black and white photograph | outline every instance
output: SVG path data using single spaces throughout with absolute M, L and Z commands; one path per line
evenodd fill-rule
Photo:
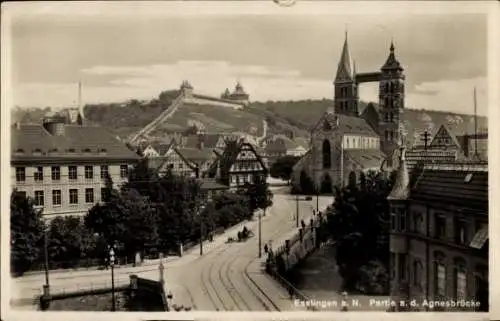
M 492 82 L 491 13 L 499 8 L 482 1 L 476 5 L 441 3 L 326 1 L 265 1 L 177 2 L 115 1 L 2 3 L 2 306 L 11 313 L 92 312 L 226 312 L 264 312 L 303 313 L 312 319 L 326 312 L 434 313 L 442 311 L 485 316 L 496 299 L 490 292 L 489 220 L 491 192 L 488 162 L 489 128 Z

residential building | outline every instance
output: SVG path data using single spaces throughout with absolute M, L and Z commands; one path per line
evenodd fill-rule
M 267 140 L 264 149 L 264 153 L 268 160 L 271 164 L 277 159 L 284 156 L 294 156 L 299 157 L 304 155 L 308 151 L 305 147 L 298 145 L 295 141 L 284 135 L 274 135 Z
M 136 163 L 139 157 L 103 128 L 83 122 L 82 117 L 77 117 L 77 123 L 73 123 L 66 117 L 51 114 L 46 116 L 42 124 L 15 124 L 11 130 L 11 165 L 12 169 L 11 180 L 13 189 L 33 199 L 37 208 L 43 209 L 43 214 L 49 218 L 58 215 L 84 215 L 95 204 L 102 200 L 106 179 L 108 174 L 117 188 L 127 181 L 129 169 Z
M 210 168 L 208 172 L 208 177 L 215 178 L 218 182 L 228 186 L 233 190 L 243 186 L 248 183 L 251 184 L 255 181 L 257 175 L 266 179 L 268 172 L 267 166 L 253 145 L 242 139 L 240 140 L 226 141 L 226 148 L 222 154 L 217 159 Z
M 403 149 L 394 187 L 388 198 L 391 212 L 390 250 L 391 258 L 391 298 L 397 302 L 401 300 L 415 300 L 420 303 L 429 302 L 455 302 L 455 306 L 443 306 L 433 307 L 423 304 L 417 310 L 428 310 L 488 311 L 488 163 L 474 163 L 426 164 L 422 167 L 416 167 L 411 174 L 407 168 Z M 462 299 L 468 302 L 480 302 L 473 305 L 461 306 Z M 398 306 L 397 310 L 407 310 L 405 306 Z

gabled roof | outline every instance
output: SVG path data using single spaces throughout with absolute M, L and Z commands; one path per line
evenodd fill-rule
M 303 137 L 296 137 L 295 139 L 294 137 L 294 142 L 299 146 L 301 146 L 307 149 L 309 145 L 309 140 Z
M 199 146 L 200 141 L 203 141 L 203 146 L 206 148 L 216 148 L 216 146 L 219 140 L 222 136 L 223 135 L 217 134 L 203 134 L 201 135 L 190 135 L 187 137 L 185 147 L 190 148 L 198 148 Z
M 475 211 L 488 212 L 488 167 L 487 163 L 471 164 L 464 163 L 464 164 L 455 163 L 453 164 L 440 164 L 426 165 L 420 174 L 415 184 L 412 189 L 410 198 L 415 200 L 427 202 L 434 202 L 442 204 L 458 206 Z
M 205 148 L 201 149 L 195 148 L 178 148 L 176 147 L 175 149 L 182 157 L 191 162 L 198 164 L 198 165 L 206 161 L 211 159 L 213 156 L 214 151 L 210 148 Z
M 321 128 L 322 124 L 326 121 L 329 122 L 332 128 L 337 127 L 338 134 L 344 135 L 349 134 L 366 136 L 373 137 L 380 137 L 367 122 L 366 120 L 358 116 L 349 116 L 341 114 L 335 114 L 329 111 L 326 111 L 317 123 L 313 126 L 312 130 L 314 131 Z
M 38 159 L 54 160 L 71 159 L 121 159 L 134 160 L 140 157 L 132 151 L 124 144 L 102 127 L 96 126 L 64 124 L 64 134 L 59 136 L 50 134 L 42 125 L 36 124 L 20 124 L 11 128 L 11 148 L 13 161 L 26 161 Z
M 345 161 L 350 161 L 358 165 L 362 169 L 379 169 L 386 157 L 384 153 L 377 149 L 344 149 L 344 157 Z
M 437 142 L 437 138 L 441 135 L 448 135 L 456 147 L 460 148 L 462 147 L 456 136 L 453 131 L 449 126 L 442 124 L 435 133 L 430 144 L 430 146 L 434 146 Z
M 267 172 L 266 166 L 265 165 L 259 154 L 254 147 L 250 144 L 246 142 L 242 142 L 237 140 L 230 140 L 226 142 L 226 147 L 224 151 L 211 166 L 208 172 L 209 177 L 214 177 L 217 172 L 217 167 L 220 167 L 221 181 L 224 185 L 229 183 L 229 170 L 236 160 L 238 155 L 243 147 L 247 147 L 256 154 L 258 160 L 261 164 L 262 168 Z
M 298 147 L 296 143 L 285 135 L 278 134 L 273 137 L 271 142 L 265 147 L 265 151 L 268 152 L 286 152 L 286 151 L 294 149 Z
M 173 141 L 170 143 L 155 143 L 149 144 L 158 154 L 162 156 L 166 154 L 175 143 Z

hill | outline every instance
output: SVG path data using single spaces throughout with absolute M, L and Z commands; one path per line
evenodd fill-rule
M 208 132 L 245 132 L 258 136 L 262 135 L 263 131 L 262 121 L 266 119 L 268 126 L 268 134 L 280 133 L 289 134 L 299 137 L 307 137 L 309 129 L 329 107 L 333 106 L 333 100 L 327 99 L 320 100 L 284 101 L 253 102 L 248 107 L 238 110 L 223 107 L 191 104 L 185 104 L 170 118 L 156 130 L 156 135 L 167 134 L 186 130 L 194 124 L 201 124 Z M 178 95 L 179 90 L 163 91 L 157 98 L 150 101 L 131 100 L 124 103 L 92 104 L 84 106 L 84 113 L 86 118 L 105 127 L 122 138 L 126 138 L 140 130 L 163 112 Z M 474 116 L 438 111 L 405 109 L 403 119 L 409 134 L 408 137 L 411 142 L 415 136 L 425 128 L 436 130 L 442 123 L 448 125 L 456 135 L 461 135 L 474 132 Z M 49 109 L 30 109 L 26 110 L 17 108 L 13 110 L 13 120 L 24 122 L 35 122 L 40 121 L 43 115 Z M 482 132 L 487 131 L 487 117 L 478 117 L 478 127 Z M 367 102 L 360 102 L 361 112 L 366 106 Z

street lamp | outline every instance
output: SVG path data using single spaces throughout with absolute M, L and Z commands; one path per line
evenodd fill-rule
M 45 220 L 43 221 L 44 235 L 44 257 L 45 261 L 44 265 L 45 273 L 45 284 L 43 288 L 44 288 L 44 295 L 48 296 L 50 294 L 49 275 L 49 269 L 48 248 L 48 227 L 46 224 Z
M 111 268 L 111 272 L 112 290 L 112 311 L 116 311 L 115 295 L 114 280 L 114 270 L 115 256 L 114 245 L 111 247 L 107 246 L 110 248 L 109 253 L 109 260 Z
M 262 221 L 262 214 L 263 213 L 259 212 L 259 238 L 258 242 L 259 252 L 258 250 L 259 258 L 263 257 L 262 256 Z M 265 209 L 264 207 L 264 217 L 265 215 L 266 207 Z
M 318 214 L 319 210 L 319 187 L 317 183 L 315 187 L 316 191 L 316 211 Z
M 204 255 L 203 254 L 203 233 L 204 227 L 202 214 L 205 208 L 204 204 L 203 206 L 202 204 L 199 209 L 200 228 L 200 256 Z

